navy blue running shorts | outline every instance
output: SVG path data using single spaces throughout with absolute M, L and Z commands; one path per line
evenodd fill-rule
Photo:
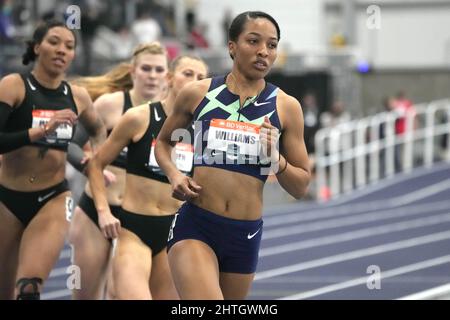
M 169 250 L 173 245 L 179 241 L 189 239 L 195 239 L 206 243 L 216 254 L 218 261 L 220 272 L 248 274 L 255 273 L 257 265 L 259 251 L 262 233 L 263 223 L 263 219 L 253 220 L 241 220 L 233 219 L 222 216 L 201 208 L 189 202 L 185 202 L 178 211 L 174 219 L 170 230 L 167 248 Z

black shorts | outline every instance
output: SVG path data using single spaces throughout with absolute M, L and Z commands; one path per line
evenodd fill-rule
M 99 227 L 98 220 L 98 214 L 93 199 L 86 194 L 84 191 L 79 200 L 78 205 L 86 214 L 93 222 L 97 227 Z M 117 218 L 119 217 L 120 211 L 120 206 L 114 205 L 110 205 L 110 209 L 112 214 Z
M 16 191 L 8 189 L 1 185 L 0 186 L 0 200 L 21 222 L 26 228 L 30 222 L 38 213 L 43 206 L 58 195 L 69 190 L 68 184 L 66 180 L 65 180 L 60 183 L 44 190 L 29 192 Z M 66 217 L 69 221 L 72 207 L 72 198 L 68 197 L 66 201 Z
M 122 227 L 137 235 L 141 240 L 145 244 L 152 250 L 152 256 L 154 256 L 166 248 L 169 231 L 171 225 L 174 217 L 174 215 L 155 216 L 142 215 L 127 211 L 122 208 L 120 216 L 121 227 Z

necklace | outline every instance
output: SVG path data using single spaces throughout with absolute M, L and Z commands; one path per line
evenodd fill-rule
M 266 86 L 264 86 L 255 96 L 247 97 L 245 98 L 244 103 L 244 105 L 247 100 L 250 100 L 250 103 L 253 103 L 259 99 L 259 97 L 264 90 Z M 232 76 L 233 80 L 233 83 L 235 88 L 234 89 L 238 88 L 237 81 L 233 73 L 231 71 L 229 74 L 231 79 Z M 239 96 L 240 98 L 240 94 L 236 94 Z

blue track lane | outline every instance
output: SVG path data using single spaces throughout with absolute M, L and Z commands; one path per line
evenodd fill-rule
M 441 163 L 429 169 L 419 169 L 408 175 L 403 174 L 325 204 L 299 202 L 275 205 L 267 204 L 265 209 L 263 237 L 258 268 L 249 299 L 278 299 L 288 297 L 307 299 L 395 299 L 445 284 L 450 282 L 450 164 Z M 44 289 L 43 298 L 60 299 L 70 299 L 70 293 L 66 288 L 67 275 L 64 270 L 70 265 L 69 249 L 67 245 Z M 380 288 L 368 289 L 368 266 L 376 266 L 381 272 Z

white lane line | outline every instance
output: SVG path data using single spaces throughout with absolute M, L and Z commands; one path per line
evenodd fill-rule
M 270 227 L 284 225 L 294 223 L 292 222 L 311 221 L 332 217 L 348 215 L 356 215 L 358 214 L 382 210 L 395 209 L 407 204 L 392 203 L 388 200 L 381 203 L 371 204 L 370 203 L 364 204 L 356 204 L 352 206 L 339 207 L 335 208 L 327 208 L 320 210 L 313 210 L 305 213 L 297 212 L 280 215 L 278 216 L 264 217 L 264 227 Z M 410 206 L 415 207 L 420 206 L 424 207 L 431 206 L 435 204 L 447 204 L 450 208 L 450 200 L 437 201 L 439 202 L 414 204 Z M 448 188 L 450 194 L 450 185 Z M 399 199 L 400 202 L 405 200 Z
M 384 188 L 403 183 L 427 175 L 436 173 L 440 171 L 448 171 L 450 167 L 449 163 L 440 163 L 431 168 L 421 168 L 415 169 L 412 173 L 397 177 L 390 178 L 383 180 L 377 181 L 377 183 L 366 187 L 364 189 L 358 190 L 351 194 L 341 196 L 341 198 L 324 203 L 317 202 L 315 206 L 311 208 L 311 204 L 299 201 L 296 203 L 291 203 L 292 207 L 287 205 L 280 209 L 273 207 L 269 208 L 264 212 L 264 216 L 268 218 L 279 215 L 293 213 L 301 213 L 307 211 L 321 211 L 329 208 L 331 209 L 344 208 L 352 210 L 356 208 L 363 209 L 368 206 L 374 209 L 377 207 L 386 207 L 386 200 L 375 200 L 365 203 L 347 204 L 347 202 L 353 201 L 367 195 L 378 191 Z
M 61 251 L 59 258 L 60 260 L 63 259 L 71 258 L 71 249 L 65 249 Z
M 63 289 L 61 290 L 51 291 L 47 293 L 42 294 L 41 297 L 42 300 L 47 300 L 65 297 L 70 297 L 72 293 L 71 290 L 67 289 Z
M 298 300 L 310 298 L 332 292 L 356 286 L 366 284 L 369 278 L 368 276 L 366 276 L 335 284 L 296 294 L 280 298 L 280 300 Z M 382 271 L 380 275 L 380 280 L 424 269 L 444 264 L 450 263 L 450 255 L 446 255 L 440 257 L 404 266 L 386 271 Z
M 348 281 L 355 278 L 354 276 L 348 275 L 311 275 L 306 275 L 281 276 L 274 278 L 266 279 L 263 281 L 257 283 L 252 290 L 262 290 L 262 288 L 274 288 L 273 284 L 291 284 L 295 283 L 302 284 L 311 283 L 315 284 L 319 283 L 334 284 L 340 282 Z M 408 276 L 406 275 L 400 277 L 385 279 L 382 284 L 409 284 L 413 283 L 422 285 L 439 284 L 450 282 L 450 274 L 438 276 L 413 275 Z
M 320 267 L 341 262 L 352 260 L 374 255 L 413 247 L 450 239 L 450 231 L 446 231 L 433 234 L 413 238 L 380 245 L 356 250 L 342 253 L 327 257 L 299 263 L 277 268 L 267 270 L 255 273 L 255 281 L 274 277 L 282 275 Z
M 425 167 L 414 169 L 414 171 L 408 174 L 398 176 L 377 181 L 376 183 L 367 186 L 362 189 L 357 190 L 350 194 L 341 196 L 340 198 L 335 200 L 329 204 L 335 205 L 339 205 L 347 202 L 354 201 L 358 199 L 368 195 L 376 192 L 382 189 L 412 180 L 441 171 L 448 171 L 450 167 L 449 163 L 443 162 L 436 164 L 434 164 L 432 168 L 427 168 Z
M 450 293 L 450 283 L 444 285 L 433 288 L 423 291 L 409 295 L 400 298 L 397 300 L 425 300 L 436 299 L 443 296 L 448 296 Z
M 448 211 L 449 203 L 441 203 L 434 205 L 427 204 L 408 207 L 404 207 L 381 211 L 375 211 L 354 216 L 346 217 L 340 217 L 317 222 L 308 223 L 297 225 L 292 225 L 288 227 L 284 227 L 268 230 L 263 232 L 263 241 L 276 238 L 280 238 L 289 236 L 302 234 L 310 232 L 332 229 L 373 222 L 379 222 L 386 220 L 405 217 L 409 217 L 415 215 L 426 214 L 430 211 L 433 210 L 437 211 L 442 210 Z
M 402 205 L 408 204 L 416 201 L 421 200 L 446 190 L 446 189 L 450 189 L 450 178 L 440 182 L 414 191 L 415 192 L 408 193 L 404 195 L 391 199 L 397 206 Z
M 438 224 L 450 222 L 450 213 L 445 213 L 447 214 L 435 215 L 430 217 L 422 218 L 389 224 L 381 225 L 334 235 L 315 238 L 303 241 L 274 246 L 261 249 L 259 255 L 260 258 L 295 251 L 333 244 L 341 243 L 343 242 L 391 233 L 403 231 L 417 228 L 421 228 Z
M 70 265 L 69 263 L 68 265 L 64 267 L 54 268 L 50 273 L 49 278 L 52 278 L 64 275 L 67 275 L 68 277 L 67 269 Z
M 302 212 L 306 212 L 313 209 L 314 210 L 319 208 L 324 209 L 331 207 L 331 206 L 325 203 L 320 203 L 313 200 L 297 200 L 287 203 L 282 203 L 274 205 L 266 204 L 270 207 L 265 207 L 263 210 L 263 215 L 267 217 L 277 216 L 283 214 L 295 212 L 297 211 Z

